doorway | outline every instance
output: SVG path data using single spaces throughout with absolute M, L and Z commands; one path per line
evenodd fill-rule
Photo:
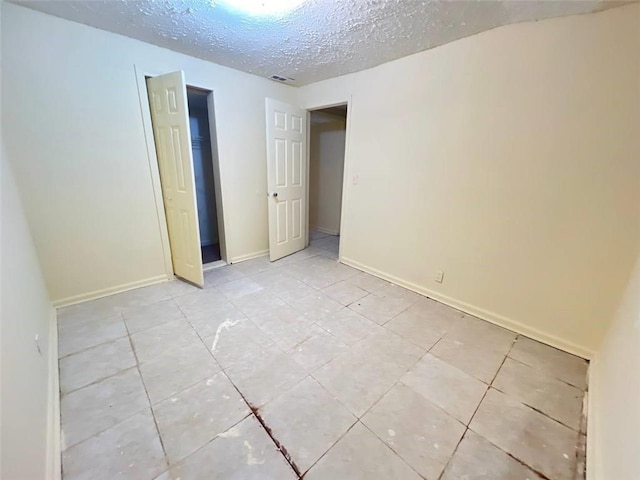
M 158 213 L 165 251 L 165 262 L 168 272 L 200 287 L 204 285 L 204 270 L 225 264 L 226 254 L 218 157 L 217 151 L 213 93 L 209 90 L 187 86 L 183 70 L 156 76 L 144 76 L 144 92 L 147 96 L 150 116 L 149 123 L 155 149 L 150 151 L 150 165 L 153 176 L 156 171 L 161 196 L 156 195 Z
M 311 245 L 322 250 L 332 257 L 338 258 L 340 236 L 342 209 L 347 122 L 347 104 L 310 111 L 309 148 L 309 223 L 309 239 Z
M 187 94 L 191 140 L 198 220 L 198 224 L 200 232 L 200 247 L 203 266 L 205 268 L 222 260 L 218 222 L 213 154 L 215 150 L 212 145 L 210 125 L 209 121 L 210 115 L 207 98 L 210 93 L 212 93 L 187 86 Z

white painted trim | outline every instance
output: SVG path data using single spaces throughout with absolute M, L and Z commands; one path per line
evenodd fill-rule
M 138 92 L 140 109 L 147 152 L 147 157 L 155 203 L 162 248 L 164 257 L 165 270 L 168 277 L 172 278 L 174 274 L 168 230 L 156 151 L 151 118 L 146 81 L 146 76 L 155 77 L 167 72 L 160 73 L 156 70 L 147 68 L 138 64 L 134 64 L 134 70 Z M 187 70 L 184 70 L 186 87 L 194 87 L 208 92 L 207 99 L 212 154 L 214 165 L 214 185 L 218 226 L 218 230 L 221 258 L 227 262 L 228 249 L 223 190 L 224 186 L 221 172 L 217 136 L 217 121 L 218 117 L 215 107 L 215 86 L 201 80 L 192 81 Z
M 326 234 L 335 236 L 339 235 L 340 232 L 325 228 L 317 226 L 310 226 L 309 229 L 311 230 L 315 230 Z
M 269 255 L 269 250 L 267 249 L 268 250 L 264 250 L 234 257 L 231 260 L 230 264 L 238 263 L 256 258 L 264 256 Z
M 48 442 L 47 474 L 46 478 L 49 480 L 61 480 L 61 437 L 60 410 L 59 379 L 58 356 L 58 340 L 57 317 L 56 311 L 52 307 L 51 312 L 49 338 L 49 376 L 48 383 L 49 387 L 48 402 Z
M 206 272 L 219 268 L 220 268 L 227 265 L 227 262 L 223 260 L 219 260 L 217 261 L 208 263 L 203 265 L 203 271 Z
M 528 337 L 575 355 L 588 359 L 592 359 L 595 353 L 591 350 L 528 326 L 522 323 L 499 314 L 482 308 L 475 305 L 452 298 L 429 289 L 378 270 L 348 258 L 341 257 L 340 262 L 358 269 L 438 301 L 461 311 Z
M 345 233 L 346 222 L 345 215 L 348 196 L 350 156 L 350 139 L 353 97 L 350 95 L 344 100 L 327 104 L 308 106 L 306 107 L 307 113 L 307 137 L 308 141 L 307 154 L 307 246 L 309 243 L 309 238 L 308 234 L 309 230 L 309 183 L 310 161 L 310 115 L 311 111 L 334 107 L 338 106 L 347 105 L 346 127 L 345 134 L 345 151 L 343 165 L 343 182 L 341 208 L 340 229 L 338 233 L 331 233 L 336 235 L 340 234 L 338 260 L 341 261 L 342 243 Z
M 587 423 L 586 468 L 586 480 L 592 480 L 603 479 L 602 473 L 598 461 L 598 446 L 600 442 L 598 434 L 598 417 L 600 410 L 600 386 L 597 372 L 599 363 L 598 354 L 591 357 L 588 374 L 588 386 Z
M 53 302 L 54 307 L 58 308 L 72 305 L 120 293 L 134 289 L 153 285 L 171 280 L 174 278 L 173 273 L 169 276 L 164 274 L 145 279 L 107 288 L 57 300 Z

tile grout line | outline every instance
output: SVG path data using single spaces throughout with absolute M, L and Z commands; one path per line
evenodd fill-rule
M 518 337 L 517 334 L 512 341 L 511 345 L 505 354 L 499 367 L 491 380 L 487 386 L 481 399 L 470 418 L 468 422 L 465 426 L 465 430 L 448 460 L 439 477 L 437 478 L 442 479 L 458 450 L 459 447 L 470 428 L 469 427 L 475 417 L 487 394 L 492 387 L 492 385 L 499 372 L 504 364 L 509 353 L 515 344 Z M 499 450 L 505 452 L 503 450 L 496 446 Z
M 140 368 L 140 364 L 137 353 L 127 326 L 123 314 L 121 314 L 123 322 L 127 331 L 128 336 L 130 344 L 134 357 L 136 361 L 136 368 L 145 392 L 149 405 L 149 409 L 151 413 L 156 431 L 164 456 L 165 463 L 167 467 L 170 467 L 169 460 L 161 433 L 160 432 L 155 412 L 148 392 L 147 387 L 141 372 Z
M 187 320 L 198 337 L 220 369 L 230 383 L 240 396 L 251 412 L 240 421 L 244 420 L 252 415 L 258 422 L 272 441 L 275 446 L 289 466 L 300 480 L 303 476 L 300 472 L 297 466 L 293 461 L 286 448 L 276 439 L 271 430 L 258 412 L 259 409 L 249 402 L 243 393 L 231 378 L 224 367 L 220 363 L 215 356 L 213 351 L 207 346 L 204 340 L 191 324 L 187 317 Z M 209 442 L 207 444 L 216 439 L 219 435 L 215 437 Z M 196 452 L 194 452 L 187 457 L 188 458 Z M 246 316 L 242 311 L 241 313 L 246 317 Z M 248 317 L 247 320 L 251 321 Z

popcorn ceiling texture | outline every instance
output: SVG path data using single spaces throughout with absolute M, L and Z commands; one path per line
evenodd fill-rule
M 276 74 L 295 79 L 295 85 L 302 85 L 362 70 L 505 24 L 597 11 L 629 2 L 593 0 L 485 1 L 397 0 L 307 0 L 295 10 L 281 17 L 265 17 L 253 16 L 229 9 L 224 3 L 216 0 L 179 0 L 63 1 L 21 1 L 16 3 L 40 11 L 153 44 L 239 70 L 265 77 Z

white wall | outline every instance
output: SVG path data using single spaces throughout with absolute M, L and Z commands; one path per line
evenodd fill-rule
M 637 452 L 640 447 L 640 253 L 632 274 L 614 320 L 608 331 L 603 343 L 590 367 L 588 442 L 589 446 L 587 471 L 589 480 L 625 479 L 634 479 L 640 477 L 640 459 Z
M 49 300 L 29 229 L 26 222 L 10 165 L 2 147 L 2 154 L 0 175 L 1 179 L 0 308 L 1 367 L 0 406 L 0 478 L 8 480 L 37 479 L 49 478 L 54 466 L 48 462 L 57 461 L 49 455 L 54 451 L 53 444 L 57 428 L 53 426 L 57 420 L 53 414 L 55 382 L 51 384 L 50 371 L 53 375 L 57 370 L 57 349 L 50 349 L 50 341 L 55 341 L 53 317 L 53 308 Z M 41 353 L 37 351 L 35 339 L 38 334 Z
M 341 118 L 319 112 L 311 112 L 310 137 L 309 212 L 309 226 L 327 233 L 337 235 L 340 231 L 340 227 L 343 181 L 343 173 L 346 135 L 346 120 Z
M 228 257 L 232 260 L 268 249 L 264 102 L 266 96 L 290 102 L 295 98 L 295 89 L 154 46 L 2 2 L 2 28 L 3 122 L 6 128 L 5 137 L 19 187 L 24 193 L 25 210 L 32 230 L 48 287 L 54 301 L 80 299 L 93 293 L 106 293 L 119 286 L 131 286 L 164 278 L 166 273 L 160 224 L 156 210 L 136 80 L 134 64 L 149 74 L 161 74 L 181 69 L 185 71 L 187 83 L 211 89 L 214 93 Z
M 629 273 L 640 236 L 637 205 L 640 200 L 640 5 L 635 4 L 600 13 L 506 26 L 361 72 L 299 88 L 300 103 L 309 109 L 351 100 L 346 165 L 349 180 L 358 175 L 359 185 L 347 184 L 341 247 L 342 260 L 398 282 L 477 315 L 581 355 L 590 356 L 600 342 Z M 445 271 L 444 284 L 434 282 L 435 270 Z

